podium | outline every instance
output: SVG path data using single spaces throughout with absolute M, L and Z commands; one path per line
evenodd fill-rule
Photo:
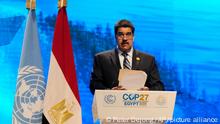
M 102 124 L 138 124 L 136 123 L 145 124 L 153 123 L 160 124 L 165 122 L 165 120 L 171 120 L 173 116 L 174 107 L 176 98 L 176 91 L 148 91 L 126 90 L 96 90 L 94 95 L 92 109 L 93 113 L 93 117 L 94 123 L 98 121 Z

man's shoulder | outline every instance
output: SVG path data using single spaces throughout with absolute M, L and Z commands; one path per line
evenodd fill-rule
M 108 50 L 97 53 L 95 56 L 107 56 L 112 55 L 115 51 L 115 49 L 110 49 L 112 50 Z
M 135 50 L 136 54 L 137 55 L 149 58 L 154 58 L 154 56 L 148 53 L 137 50 Z

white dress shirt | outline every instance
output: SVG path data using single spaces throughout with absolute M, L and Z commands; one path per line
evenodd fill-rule
M 122 51 L 118 49 L 118 53 L 120 64 L 122 69 L 124 69 L 123 66 L 124 56 L 122 54 L 123 52 Z M 133 50 L 133 46 L 130 51 L 126 53 L 128 54 L 127 57 L 127 58 L 130 63 L 131 69 L 132 67 L 132 62 Z

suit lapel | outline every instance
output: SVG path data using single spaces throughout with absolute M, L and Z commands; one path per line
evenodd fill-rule
M 118 55 L 117 49 L 114 49 L 112 52 L 110 57 L 111 61 L 115 68 L 117 70 L 121 69 L 121 68 Z
M 132 59 L 132 70 L 139 70 L 140 69 L 141 61 L 141 56 L 138 51 L 137 52 L 134 48 Z M 112 50 L 110 57 L 111 61 L 117 71 L 118 70 L 122 68 L 123 67 L 121 67 L 118 55 L 118 53 L 117 49 L 113 49 L 115 50 Z
M 139 52 L 134 49 L 133 53 L 132 62 L 132 70 L 138 70 L 140 66 L 141 58 L 140 54 L 138 53 Z

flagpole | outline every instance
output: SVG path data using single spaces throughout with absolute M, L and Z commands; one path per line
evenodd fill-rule
M 36 9 L 36 0 L 26 0 L 26 8 L 30 10 L 32 10 Z
M 58 0 L 58 7 L 59 9 L 63 7 L 66 7 L 67 5 L 67 0 Z

